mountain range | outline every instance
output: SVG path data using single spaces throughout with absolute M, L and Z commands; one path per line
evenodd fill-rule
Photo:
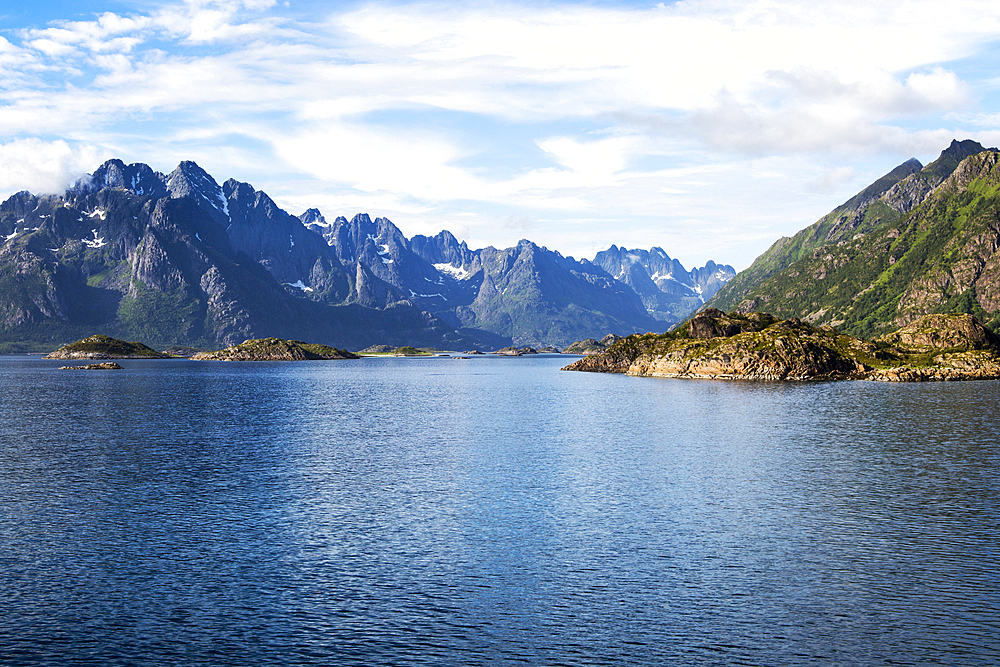
M 925 166 L 915 159 L 908 160 L 793 237 L 783 237 L 708 300 L 707 307 L 743 313 L 763 310 L 783 318 L 797 317 L 812 324 L 833 326 L 846 333 L 869 338 L 903 327 L 930 313 L 969 313 L 996 330 L 1000 321 L 1000 152 L 971 140 L 955 141 L 934 162 Z
M 221 184 L 192 161 L 184 161 L 168 175 L 145 166 L 112 159 L 59 195 L 16 194 L 0 205 L 0 345 L 7 350 L 42 349 L 97 332 L 163 346 L 180 344 L 215 348 L 266 336 L 315 341 L 355 350 L 379 344 L 495 349 L 507 345 L 561 346 L 588 337 L 662 330 L 684 318 L 736 273 L 731 267 L 714 264 L 690 271 L 657 247 L 649 251 L 611 248 L 590 261 L 572 259 L 523 239 L 514 248 L 472 250 L 448 232 L 407 239 L 391 221 L 362 214 L 329 222 L 317 208 L 296 216 L 281 210 L 267 194 L 232 178 Z

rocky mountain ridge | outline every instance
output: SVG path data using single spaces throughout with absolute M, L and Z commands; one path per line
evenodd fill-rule
M 675 260 L 666 259 L 670 269 L 659 272 L 654 262 L 628 262 L 630 272 L 611 275 L 609 253 L 619 253 L 617 246 L 599 255 L 594 262 L 572 259 L 523 239 L 514 248 L 472 250 L 446 230 L 432 237 L 417 235 L 408 240 L 390 220 L 359 214 L 348 220 L 342 216 L 329 223 L 318 209 L 309 209 L 298 217 L 310 229 L 322 235 L 344 265 L 357 271 L 357 299 L 372 307 L 391 299 L 406 299 L 455 327 L 484 329 L 511 338 L 516 345 L 563 345 L 578 339 L 581 331 L 629 333 L 663 328 L 677 322 L 704 302 L 699 293 L 710 295 L 736 272 L 730 267 L 712 263 L 689 272 Z M 657 272 L 658 284 L 648 276 L 642 281 L 642 271 Z M 649 257 L 649 251 L 621 251 Z
M 782 317 L 796 317 L 817 325 L 829 325 L 851 334 L 872 337 L 906 325 L 924 315 L 937 312 L 972 313 L 994 328 L 1000 324 L 1000 154 L 973 141 L 953 141 L 937 160 L 925 167 L 910 159 L 796 236 L 779 240 L 747 269 L 730 281 L 708 302 L 708 306 L 748 313 L 764 308 Z
M 251 187 L 229 180 L 222 186 L 192 162 L 183 162 L 169 175 L 158 174 L 143 165 L 128 165 L 112 160 L 59 196 L 36 196 L 25 192 L 14 195 L 0 206 L 0 337 L 36 349 L 98 330 L 121 338 L 144 339 L 160 347 L 177 343 L 211 348 L 256 337 L 313 338 L 355 348 L 378 342 L 497 347 L 509 341 L 485 331 L 459 331 L 404 300 L 373 310 L 350 300 L 352 281 L 325 243 Z M 303 299 L 300 290 L 282 283 L 308 266 L 313 284 L 325 286 L 320 299 Z M 296 242 L 313 253 L 289 252 Z M 287 257 L 275 250 L 277 242 L 283 243 Z
M 599 252 L 593 262 L 618 280 L 628 285 L 639 295 L 650 314 L 657 319 L 669 323 L 676 323 L 701 306 L 723 286 L 736 275 L 735 269 L 727 265 L 718 265 L 711 260 L 703 267 L 687 271 L 679 261 L 671 258 L 661 248 L 655 247 L 650 250 L 636 249 L 630 250 L 612 245 L 608 250 Z
M 570 259 L 524 239 L 515 248 L 471 250 L 445 230 L 435 236 L 406 238 L 389 220 L 361 214 L 328 222 L 316 208 L 296 217 L 284 211 L 265 193 L 231 178 L 221 184 L 192 161 L 184 161 L 170 175 L 156 172 L 146 165 L 110 160 L 59 196 L 38 196 L 22 191 L 0 205 L 0 339 L 7 349 L 35 349 L 98 330 L 124 338 L 141 338 L 161 347 L 176 344 L 211 348 L 256 337 L 305 338 L 358 349 L 374 343 L 493 349 L 509 345 L 563 345 L 585 337 L 663 329 L 681 312 L 650 309 L 627 281 L 617 280 L 592 261 Z M 707 270 L 711 275 L 686 289 L 711 289 L 719 268 L 710 262 L 706 269 L 676 272 L 684 281 Z

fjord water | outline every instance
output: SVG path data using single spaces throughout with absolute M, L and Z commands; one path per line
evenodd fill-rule
M 1000 654 L 1000 414 L 1000 382 L 893 385 L 859 382 L 789 384 L 666 380 L 557 371 L 567 358 L 388 359 L 286 364 L 123 360 L 124 372 L 58 372 L 59 363 L 24 357 L 0 357 L 3 394 L 0 424 L 0 664 L 182 665 L 597 664 L 769 665 L 995 664 Z

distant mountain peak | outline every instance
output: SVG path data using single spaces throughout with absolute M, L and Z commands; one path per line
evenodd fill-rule
M 177 168 L 166 177 L 167 190 L 172 198 L 189 197 L 201 200 L 228 217 L 228 203 L 221 187 L 212 176 L 193 161 L 185 160 L 180 163 Z
M 729 265 L 720 266 L 710 260 L 704 267 L 687 270 L 677 259 L 672 259 L 660 247 L 654 247 L 649 250 L 620 247 L 613 245 L 608 250 L 597 253 L 593 262 L 617 280 L 629 286 L 639 295 L 651 316 L 663 321 L 674 322 L 681 319 L 700 306 L 729 280 L 736 275 L 735 269 Z
M 308 208 L 305 212 L 298 216 L 302 223 L 307 226 L 313 224 L 323 227 L 327 227 L 332 226 L 327 221 L 319 209 L 313 208 Z

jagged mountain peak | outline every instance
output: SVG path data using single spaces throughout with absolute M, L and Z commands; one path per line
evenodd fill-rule
M 737 273 L 733 267 L 708 261 L 704 267 L 688 270 L 677 260 L 671 258 L 662 248 L 654 247 L 649 250 L 641 249 L 629 249 L 613 245 L 607 250 L 597 253 L 593 262 L 616 279 L 632 288 L 640 296 L 651 315 L 665 321 L 675 321 L 687 315 L 709 298 Z
M 128 190 L 139 196 L 151 196 L 160 197 L 166 194 L 165 178 L 163 174 L 156 172 L 144 163 L 135 163 L 127 165 L 121 160 L 117 158 L 108 160 L 92 173 L 76 181 L 70 188 L 70 192 L 80 195 L 84 195 L 100 191 L 105 188 L 116 188 Z
M 331 227 L 319 209 L 313 208 L 309 208 L 298 217 L 303 224 L 307 226 L 312 225 L 317 225 L 321 227 Z
M 459 242 L 453 234 L 447 230 L 443 230 L 436 235 L 432 237 L 416 235 L 410 239 L 410 247 L 414 253 L 440 270 L 439 266 L 447 265 L 457 268 L 461 268 L 471 263 L 474 259 L 474 255 L 464 241 Z
M 987 151 L 997 152 L 997 148 L 986 148 L 974 140 L 952 140 L 950 146 L 942 151 L 938 159 L 925 166 L 920 172 L 932 179 L 932 184 L 936 185 L 948 177 L 965 158 Z
M 939 158 L 951 157 L 961 160 L 972 155 L 988 150 L 978 142 L 970 139 L 960 141 L 954 138 L 949 146 L 942 151 Z
M 177 168 L 166 177 L 167 190 L 171 198 L 190 197 L 199 200 L 228 216 L 228 204 L 222 188 L 208 172 L 203 169 L 193 161 L 185 160 L 180 163 Z
M 98 307 L 87 301 L 78 314 L 53 306 L 47 310 L 66 313 L 71 320 L 86 318 L 130 331 L 148 327 L 176 339 L 231 342 L 267 327 L 363 337 L 364 326 L 389 334 L 403 326 L 423 336 L 437 336 L 449 326 L 484 340 L 516 340 L 523 345 L 561 344 L 611 331 L 624 334 L 658 328 L 634 290 L 588 260 L 577 260 L 523 238 L 512 248 L 472 250 L 446 229 L 431 237 L 406 238 L 391 220 L 362 213 L 329 221 L 314 207 L 295 217 L 280 209 L 266 193 L 231 177 L 222 184 L 194 161 L 185 160 L 166 176 L 142 164 L 108 160 L 63 199 L 42 200 L 27 193 L 9 200 L 0 220 L 9 251 L 34 253 L 50 264 L 66 261 L 53 292 L 65 300 L 103 298 Z M 22 317 L 11 310 L 10 322 L 40 322 L 45 313 Z M 346 317 L 353 323 L 342 326 L 331 318 Z M 49 304 L 35 294 L 28 301 Z

